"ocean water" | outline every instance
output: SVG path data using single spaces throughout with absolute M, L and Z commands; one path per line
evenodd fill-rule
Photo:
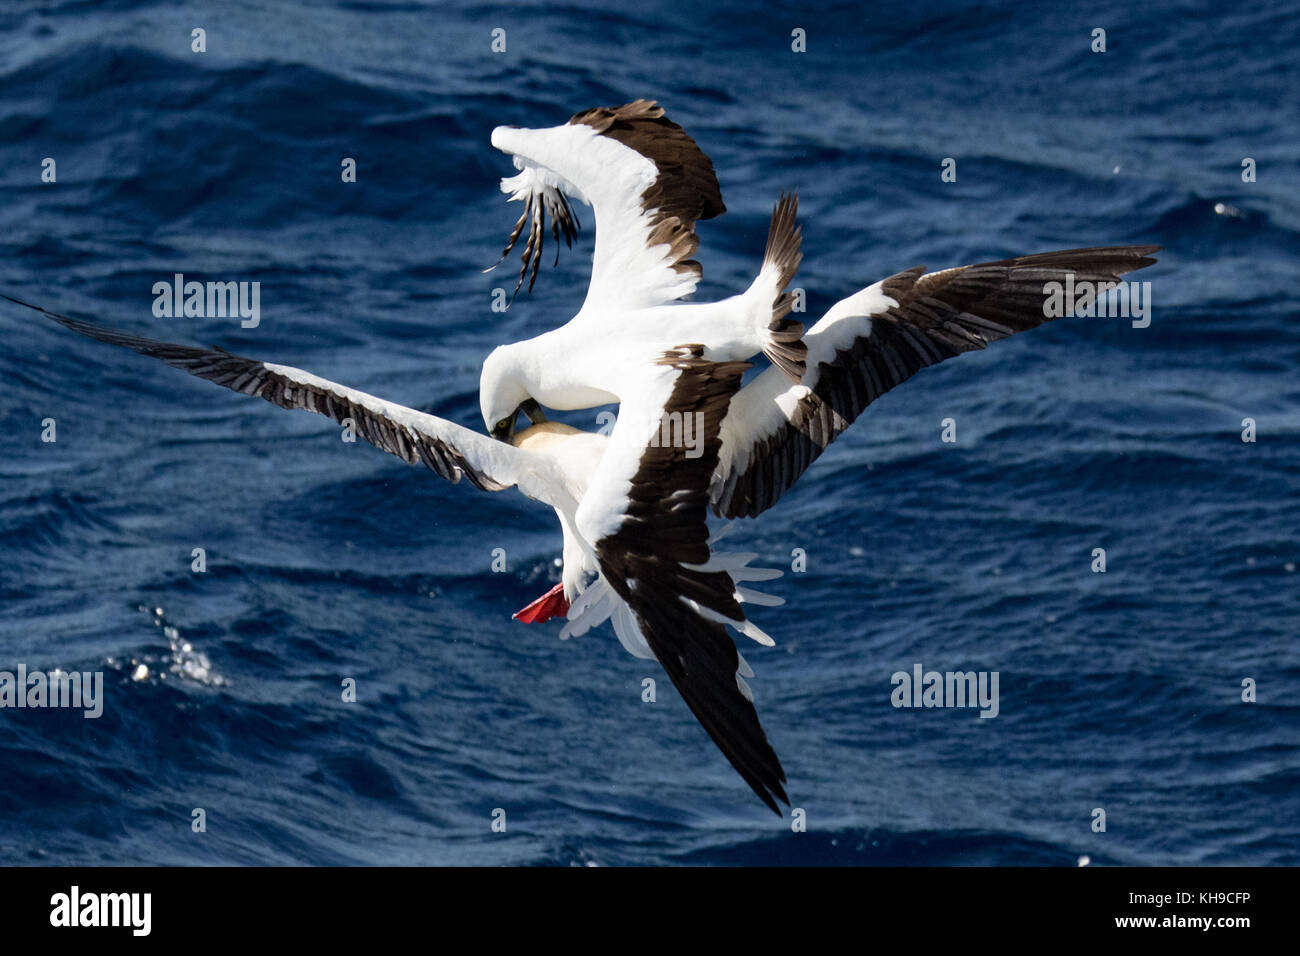
M 1146 329 L 1120 319 L 1067 319 L 925 371 L 877 402 L 772 511 L 734 528 L 728 542 L 784 569 L 801 548 L 807 564 L 771 585 L 789 603 L 753 613 L 778 646 L 746 648 L 759 710 L 807 832 L 765 810 L 712 745 L 657 667 L 626 656 L 609 628 L 561 643 L 558 623 L 522 626 L 509 615 L 558 580 L 559 535 L 552 512 L 511 492 L 489 496 L 341 440 L 334 424 L 235 395 L 0 303 L 0 669 L 103 671 L 104 713 L 0 709 L 0 864 L 1076 864 L 1300 864 L 1300 51 L 1300 26 L 1288 4 L 1100 3 L 1027 11 L 1022 4 L 734 6 L 386 2 L 180 3 L 10 0 L 0 14 L 0 291 L 155 338 L 209 344 L 294 366 L 478 427 L 477 373 L 488 350 L 565 322 L 586 293 L 591 231 L 504 314 L 491 311 L 493 288 L 513 286 L 513 269 L 486 274 L 517 214 L 496 188 L 511 163 L 488 145 L 494 125 L 556 125 L 581 108 L 655 97 L 715 160 L 729 213 L 701 226 L 702 300 L 730 294 L 749 283 L 778 191 L 800 190 L 808 315 L 892 272 L 1102 243 L 1161 243 Z M 189 278 L 261 282 L 261 320 L 155 318 L 151 287 L 180 271 Z M 923 668 L 999 672 L 1000 713 L 891 706 L 891 674 Z M 358 182 L 341 183 L 342 158 L 356 158 Z M 642 703 L 643 678 L 658 678 L 658 701 Z M 492 572 L 492 549 L 506 548 L 507 572 Z M 1090 52 L 1094 28 L 1106 30 L 1107 52 Z M 191 571 L 192 549 L 205 548 L 207 572 Z M 41 182 L 44 158 L 56 160 L 57 183 Z M 565 417 L 593 429 L 595 412 Z

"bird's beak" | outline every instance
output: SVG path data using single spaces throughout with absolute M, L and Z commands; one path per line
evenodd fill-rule
M 517 414 L 510 416 L 508 423 L 504 428 L 494 428 L 491 434 L 493 438 L 507 444 L 513 444 L 513 441 L 516 429 L 516 422 Z
M 547 420 L 538 402 L 533 399 L 529 399 L 520 404 L 519 410 L 525 413 L 533 425 L 543 424 Z
M 508 424 L 503 428 L 497 428 L 492 431 L 492 437 L 507 444 L 513 444 L 516 431 L 517 418 L 520 412 L 526 414 L 532 424 L 536 425 L 546 422 L 547 420 L 538 402 L 532 399 L 527 399 L 518 406 L 513 415 L 509 416 Z

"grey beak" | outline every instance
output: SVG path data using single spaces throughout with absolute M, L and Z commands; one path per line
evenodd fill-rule
M 532 424 L 536 425 L 546 422 L 547 420 L 538 402 L 532 399 L 527 399 L 519 405 L 509 419 L 508 428 L 493 430 L 492 437 L 508 444 L 512 444 L 516 433 L 517 425 L 517 418 L 520 412 L 526 414 Z
M 512 444 L 516 429 L 516 415 L 510 417 L 508 426 L 504 429 L 494 429 L 491 434 L 494 439 L 508 444 Z
M 528 399 L 520 405 L 519 410 L 525 413 L 533 425 L 537 425 L 546 422 L 547 420 L 538 402 L 533 399 Z

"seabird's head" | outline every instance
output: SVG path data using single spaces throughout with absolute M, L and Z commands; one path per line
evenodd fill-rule
M 522 378 L 515 355 L 509 346 L 501 346 L 494 350 L 484 362 L 480 383 L 480 396 L 481 410 L 485 426 L 492 437 L 511 444 L 515 432 L 517 417 L 522 410 L 535 425 L 546 421 L 538 402 L 529 395 Z

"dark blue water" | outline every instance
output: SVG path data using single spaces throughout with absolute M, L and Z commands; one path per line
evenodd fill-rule
M 487 274 L 517 213 L 496 189 L 512 167 L 487 141 L 495 124 L 552 125 L 589 106 L 656 97 L 716 161 L 729 214 L 699 227 L 706 299 L 747 285 L 779 190 L 799 188 L 807 258 L 799 277 L 814 318 L 836 299 L 895 271 L 1101 243 L 1163 243 L 1149 329 L 1111 318 L 1063 321 L 927 371 L 877 402 L 772 512 L 736 528 L 729 542 L 783 568 L 802 547 L 808 567 L 773 584 L 789 605 L 754 612 L 779 645 L 747 648 L 760 713 L 809 825 L 802 834 L 764 810 L 709 742 L 660 671 L 625 654 L 608 628 L 561 644 L 558 623 L 523 627 L 509 615 L 555 581 L 560 540 L 552 512 L 518 496 L 451 486 L 365 446 L 344 444 L 328 420 L 279 410 L 72 334 L 6 304 L 0 314 L 0 667 L 104 671 L 105 713 L 0 709 L 0 863 L 778 863 L 999 864 L 1300 863 L 1300 111 L 1300 28 L 1289 4 L 1100 3 L 1028 13 L 1024 5 L 782 8 L 567 4 L 13 2 L 0 11 L 0 290 L 157 338 L 206 343 L 288 364 L 478 427 L 478 367 L 489 349 L 566 321 L 586 292 L 591 233 L 504 316 L 491 311 L 491 292 L 514 275 Z M 153 317 L 151 286 L 173 275 L 262 282 L 262 323 Z M 893 708 L 889 675 L 913 667 L 1000 672 L 1000 714 Z M 641 703 L 643 677 L 660 677 L 657 704 Z M 340 183 L 342 157 L 357 159 L 358 183 Z M 1092 28 L 1107 29 L 1107 53 L 1090 53 Z M 42 158 L 57 160 L 57 184 L 40 182 Z M 942 158 L 957 159 L 958 181 L 940 182 Z M 207 53 L 190 52 L 192 28 L 207 30 Z M 491 572 L 494 547 L 507 548 L 508 573 Z M 952 417 L 959 441 L 941 443 L 939 421 Z M 790 51 L 793 28 L 807 30 L 807 53 Z M 492 809 L 506 809 L 507 832 L 490 832 Z M 207 549 L 207 573 L 190 571 L 195 547 Z M 507 30 L 507 52 L 489 51 L 495 27 Z M 340 681 L 352 677 L 360 699 L 342 703 Z M 57 442 L 41 442 L 42 419 L 57 420 Z M 1242 703 L 1242 679 L 1257 681 L 1258 702 Z M 1106 833 L 1091 831 L 1094 807 L 1107 810 Z M 1242 182 L 1242 158 L 1256 160 L 1257 182 Z

